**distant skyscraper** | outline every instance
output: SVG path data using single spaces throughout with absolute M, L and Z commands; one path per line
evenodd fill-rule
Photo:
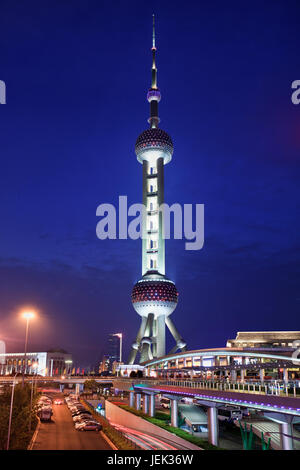
M 136 142 L 135 149 L 138 161 L 143 165 L 143 203 L 147 211 L 143 221 L 142 270 L 142 277 L 135 285 L 132 292 L 132 302 L 136 311 L 142 318 L 141 325 L 134 343 L 133 343 L 128 363 L 134 365 L 138 351 L 140 352 L 140 362 L 165 355 L 165 324 L 168 328 L 177 343 L 170 352 L 174 352 L 178 349 L 185 350 L 186 345 L 174 325 L 169 316 L 177 308 L 178 294 L 175 284 L 165 276 L 165 241 L 163 237 L 164 223 L 163 213 L 158 209 L 164 201 L 164 166 L 171 161 L 173 150 L 173 144 L 170 136 L 164 131 L 158 128 L 159 121 L 158 112 L 158 104 L 161 98 L 161 94 L 157 84 L 157 71 L 155 59 L 156 52 L 154 18 L 153 16 L 152 66 L 152 83 L 147 95 L 147 99 L 150 104 L 150 117 L 148 121 L 151 127 L 140 134 Z
M 119 344 L 120 340 L 117 336 L 113 334 L 109 334 L 108 339 L 108 357 L 110 365 L 110 371 L 112 368 L 112 363 L 115 361 L 119 362 L 120 361 L 119 354 L 120 349 Z

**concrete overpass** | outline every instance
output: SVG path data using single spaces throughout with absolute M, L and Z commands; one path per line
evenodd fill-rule
M 208 407 L 208 430 L 209 442 L 214 445 L 218 446 L 219 438 L 218 413 L 218 408 L 226 405 L 245 407 L 262 411 L 265 417 L 270 420 L 276 422 L 280 425 L 281 445 L 283 450 L 293 450 L 293 424 L 300 422 L 300 399 L 271 395 L 264 395 L 239 392 L 234 392 L 197 388 L 174 386 L 162 383 L 158 385 L 140 384 L 133 385 L 130 395 L 130 406 L 141 409 L 141 398 L 143 394 L 143 407 L 144 413 L 154 416 L 155 412 L 155 395 L 160 394 L 170 399 L 171 403 L 171 425 L 178 428 L 178 401 L 184 397 L 188 397 L 193 398 L 196 403 Z

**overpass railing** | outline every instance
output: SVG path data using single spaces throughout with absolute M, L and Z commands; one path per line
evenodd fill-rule
M 211 381 L 187 380 L 178 380 L 168 380 L 159 383 L 161 384 L 182 387 L 197 389 L 205 389 L 234 392 L 259 394 L 283 396 L 289 396 L 300 397 L 300 389 L 296 387 L 296 384 L 286 384 L 283 382 L 261 383 L 249 383 L 233 382 Z

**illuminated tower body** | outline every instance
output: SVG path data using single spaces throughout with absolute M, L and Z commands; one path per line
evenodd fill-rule
M 155 42 L 154 17 L 153 18 L 152 73 L 152 85 L 147 94 L 147 99 L 150 104 L 150 116 L 148 120 L 150 128 L 141 133 L 136 142 L 135 149 L 138 161 L 143 165 L 143 201 L 146 211 L 143 222 L 142 267 L 142 278 L 134 285 L 132 293 L 132 302 L 136 312 L 142 317 L 141 324 L 135 342 L 133 343 L 128 363 L 134 365 L 138 351 L 140 352 L 140 363 L 165 354 L 165 326 L 167 325 L 176 342 L 175 347 L 169 352 L 174 353 L 178 349 L 185 350 L 186 344 L 179 334 L 169 316 L 176 309 L 178 298 L 178 293 L 174 282 L 165 277 L 165 241 L 163 237 L 164 229 L 164 220 L 163 213 L 158 209 L 164 201 L 164 165 L 170 162 L 173 154 L 173 144 L 169 135 L 164 131 L 158 128 L 159 121 L 158 112 L 158 104 L 161 98 L 160 92 L 157 86 L 157 72 L 155 60 L 156 47 Z

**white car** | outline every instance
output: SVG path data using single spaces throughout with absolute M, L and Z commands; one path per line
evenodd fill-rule
M 88 419 L 89 420 L 93 419 L 92 418 L 91 415 L 87 414 L 79 414 L 81 415 L 77 415 L 73 417 L 73 419 L 74 423 L 79 422 L 81 422 Z
M 91 431 L 95 430 L 96 431 L 100 431 L 102 428 L 101 424 L 96 421 L 88 420 L 86 421 L 80 422 L 75 424 L 75 429 L 79 431 Z

